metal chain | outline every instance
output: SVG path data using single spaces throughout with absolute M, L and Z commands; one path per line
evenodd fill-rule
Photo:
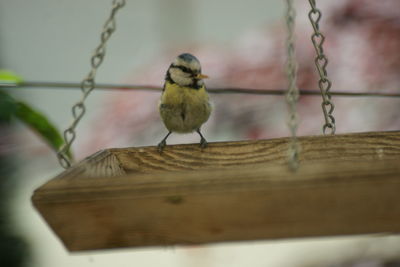
M 103 61 L 105 55 L 106 49 L 106 43 L 112 34 L 116 29 L 116 25 L 115 16 L 118 10 L 125 6 L 126 0 L 113 0 L 111 13 L 104 25 L 101 34 L 101 42 L 95 50 L 95 51 L 91 58 L 91 69 L 89 73 L 83 80 L 81 83 L 81 89 L 83 94 L 81 100 L 76 103 L 72 108 L 73 121 L 69 127 L 64 131 L 64 140 L 65 144 L 60 148 L 57 154 L 58 159 L 61 166 L 66 169 L 71 166 L 71 162 L 67 155 L 74 140 L 75 140 L 76 136 L 75 128 L 86 112 L 86 108 L 84 102 L 90 93 L 95 87 L 95 80 L 96 72 L 99 67 Z
M 299 92 L 298 88 L 296 84 L 297 80 L 297 70 L 298 66 L 295 57 L 295 43 L 294 30 L 296 14 L 295 10 L 293 6 L 293 0 L 286 0 L 287 7 L 285 16 L 286 20 L 287 28 L 287 40 L 286 38 L 287 57 L 286 68 L 285 68 L 288 81 L 288 88 L 286 94 L 286 101 L 288 106 L 289 116 L 288 120 L 288 124 L 291 134 L 291 140 L 289 144 L 288 154 L 288 158 L 289 166 L 291 170 L 297 170 L 299 163 L 298 164 L 299 153 L 300 147 L 296 135 L 298 125 L 297 104 L 299 96 Z
M 323 126 L 323 134 L 334 134 L 336 129 L 334 116 L 332 114 L 334 109 L 334 105 L 331 100 L 331 96 L 330 91 L 332 84 L 328 77 L 326 68 L 328 63 L 328 59 L 324 53 L 323 44 L 325 40 L 325 36 L 321 32 L 319 29 L 319 22 L 321 18 L 322 14 L 320 10 L 316 8 L 316 0 L 309 0 L 310 6 L 311 4 L 311 9 L 308 15 L 314 31 L 311 38 L 313 44 L 317 55 L 315 59 L 315 64 L 320 77 L 318 84 L 320 89 L 323 101 L 322 104 L 322 109 L 324 114 L 325 122 Z

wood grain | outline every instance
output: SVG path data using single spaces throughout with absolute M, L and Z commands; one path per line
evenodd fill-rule
M 276 138 L 278 139 L 210 143 L 206 149 L 201 150 L 198 144 L 168 145 L 161 155 L 155 147 L 117 148 L 104 150 L 76 165 L 60 175 L 60 177 L 89 176 L 93 177 L 115 175 L 123 175 L 127 173 L 145 173 L 177 171 L 193 170 L 209 168 L 220 168 L 248 164 L 268 163 L 279 164 L 286 164 L 288 144 L 289 138 Z M 305 162 L 371 160 L 386 160 L 400 158 L 400 132 L 395 131 L 391 132 L 376 132 L 323 136 L 307 136 L 299 138 L 301 148 L 300 161 Z M 115 156 L 113 164 L 104 164 L 104 159 Z M 110 167 L 118 170 L 110 173 Z
M 70 168 L 66 170 L 58 176 L 57 175 L 56 179 L 67 178 L 80 177 L 78 178 L 87 177 L 105 177 L 121 176 L 126 174 L 126 171 L 122 167 L 117 157 L 112 153 L 108 150 L 102 150 L 74 165 Z
M 202 152 L 196 145 L 180 145 L 168 147 L 162 156 L 152 147 L 107 150 L 87 159 L 36 190 L 32 198 L 34 205 L 70 251 L 143 246 L 155 246 L 266 239 L 271 238 L 286 238 L 391 232 L 400 231 L 400 149 L 400 133 L 388 132 L 301 138 L 302 151 L 300 169 L 295 173 L 290 172 L 285 164 L 287 139 L 214 143 Z M 80 179 L 89 176 L 93 179 Z

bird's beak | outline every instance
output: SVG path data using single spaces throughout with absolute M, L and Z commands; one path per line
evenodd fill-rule
M 205 79 L 210 77 L 208 76 L 203 74 L 199 74 L 194 77 L 197 79 Z

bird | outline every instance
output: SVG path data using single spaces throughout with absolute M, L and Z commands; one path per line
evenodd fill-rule
M 170 65 L 165 76 L 165 80 L 159 106 L 159 112 L 163 122 L 168 131 L 167 134 L 158 145 L 158 150 L 161 153 L 166 145 L 166 141 L 172 132 L 179 133 L 190 133 L 196 131 L 200 136 L 200 147 L 203 148 L 207 147 L 207 142 L 201 132 L 200 128 L 209 118 L 211 111 L 211 106 L 209 102 L 209 97 L 203 80 L 209 77 L 201 73 L 201 66 L 199 60 L 191 54 L 187 53 L 183 53 L 176 57 Z

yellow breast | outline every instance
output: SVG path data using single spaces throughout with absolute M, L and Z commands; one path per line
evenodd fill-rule
M 161 98 L 161 103 L 169 105 L 179 105 L 185 103 L 189 105 L 194 104 L 194 105 L 206 102 L 208 102 L 208 95 L 203 85 L 200 89 L 195 89 L 187 87 L 183 87 L 178 85 L 174 83 L 166 82 L 165 89 Z
M 211 111 L 211 107 L 208 101 L 209 99 L 204 86 L 198 89 L 194 89 L 189 87 L 183 87 L 173 83 L 166 82 L 164 91 L 161 98 L 161 102 L 159 108 L 160 114 L 167 129 L 174 132 L 179 132 L 183 133 L 187 132 L 191 132 L 200 128 L 202 124 L 208 120 Z

